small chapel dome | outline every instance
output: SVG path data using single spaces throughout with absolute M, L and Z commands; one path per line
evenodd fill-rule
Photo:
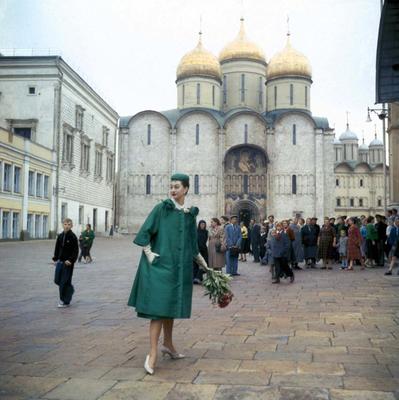
M 346 131 L 341 134 L 339 138 L 340 141 L 352 141 L 356 140 L 357 141 L 358 139 L 357 134 L 349 130 L 349 124 L 347 124 L 347 128 Z
M 290 36 L 288 33 L 287 37 L 287 41 L 286 45 L 283 50 L 274 55 L 271 59 L 268 65 L 267 70 L 267 78 L 270 79 L 275 77 L 286 76 L 290 76 L 294 75 L 297 76 L 301 76 L 311 78 L 312 74 L 312 69 L 308 58 L 298 51 L 291 46 L 290 40 Z
M 359 151 L 367 151 L 369 150 L 369 146 L 368 148 L 367 144 L 365 144 L 364 139 L 364 137 L 362 143 L 359 147 Z
M 379 139 L 378 139 L 376 134 L 375 133 L 375 138 L 370 142 L 369 147 L 383 147 L 383 142 Z
M 246 36 L 244 25 L 244 19 L 242 18 L 239 20 L 241 21 L 240 30 L 236 38 L 231 42 L 224 47 L 220 53 L 219 57 L 219 61 L 221 62 L 239 59 L 246 59 L 258 61 L 266 65 L 266 61 L 264 53 L 259 46 L 249 40 Z
M 221 71 L 218 59 L 210 52 L 204 48 L 202 44 L 201 33 L 200 34 L 198 44 L 194 49 L 183 56 L 177 68 L 176 76 L 178 80 L 194 76 L 210 77 L 220 81 L 221 79 Z
M 336 137 L 334 137 L 333 145 L 342 145 L 342 142 Z

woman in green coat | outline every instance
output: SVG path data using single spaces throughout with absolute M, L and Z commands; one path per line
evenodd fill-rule
M 198 211 L 197 207 L 185 208 L 185 200 L 189 187 L 189 176 L 182 174 L 175 174 L 171 177 L 170 194 L 171 198 L 163 201 L 154 207 L 136 236 L 134 243 L 143 247 L 143 251 L 138 268 L 128 303 L 129 306 L 135 307 L 138 317 L 150 319 L 150 351 L 145 360 L 144 367 L 148 374 L 153 374 L 157 359 L 158 342 L 162 328 L 164 337 L 161 352 L 168 355 L 173 359 L 184 358 L 176 350 L 173 343 L 173 324 L 175 318 L 190 318 L 191 312 L 193 280 L 192 273 L 193 259 L 204 269 L 207 269 L 207 264 L 199 252 L 197 242 L 196 218 Z

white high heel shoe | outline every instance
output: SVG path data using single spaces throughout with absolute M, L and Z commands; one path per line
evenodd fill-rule
M 144 368 L 149 375 L 153 375 L 154 373 L 154 369 L 150 367 L 149 362 L 149 357 L 151 356 L 147 355 L 145 360 L 144 367 Z
M 161 351 L 163 355 L 163 356 L 168 355 L 169 355 L 171 359 L 182 359 L 186 357 L 184 354 L 181 354 L 176 352 L 172 352 L 170 349 L 163 345 L 161 345 Z

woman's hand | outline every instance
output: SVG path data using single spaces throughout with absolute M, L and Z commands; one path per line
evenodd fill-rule
M 201 254 L 199 252 L 195 258 L 194 258 L 196 262 L 201 270 L 205 271 L 209 270 L 209 269 L 205 260 Z
M 152 252 L 151 246 L 150 245 L 146 245 L 148 246 L 143 247 L 143 251 L 147 258 L 147 259 L 151 265 L 153 261 L 154 261 L 156 257 L 159 257 L 159 254 Z

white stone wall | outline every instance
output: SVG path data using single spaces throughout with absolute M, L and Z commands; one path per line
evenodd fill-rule
M 276 123 L 272 140 L 273 144 L 268 153 L 270 159 L 269 170 L 269 181 L 268 196 L 271 207 L 266 209 L 268 214 L 272 214 L 278 219 L 292 217 L 295 212 L 300 212 L 305 216 L 313 216 L 316 212 L 316 203 L 322 199 L 316 201 L 316 192 L 315 143 L 315 137 L 314 126 L 312 122 L 309 118 L 295 114 L 287 114 Z M 297 175 L 297 194 L 292 194 L 292 175 Z M 296 145 L 293 144 L 292 137 L 292 126 L 296 124 Z
M 220 82 L 214 79 L 199 77 L 194 77 L 183 79 L 178 81 L 177 86 L 177 90 L 178 108 L 180 109 L 196 107 L 197 108 L 206 108 L 218 110 L 220 109 L 220 103 L 221 87 Z M 200 84 L 200 90 L 199 103 L 197 100 L 197 84 Z
M 212 217 L 217 216 L 217 175 L 219 163 L 218 152 L 218 133 L 219 127 L 216 121 L 210 116 L 204 113 L 194 113 L 183 117 L 176 126 L 177 130 L 176 135 L 176 166 L 175 171 L 186 173 L 190 176 L 190 189 L 187 201 L 200 209 L 199 218 L 208 220 Z M 194 194 L 194 176 L 199 175 L 199 195 Z M 199 145 L 196 144 L 196 125 L 199 124 Z
M 57 74 L 57 69 L 49 67 L 38 70 L 28 66 L 18 68 L 12 67 L 7 68 L 0 65 L 0 126 L 9 129 L 7 119 L 23 120 L 38 119 L 36 130 L 33 136 L 34 141 L 53 150 L 54 114 L 54 89 L 57 84 L 58 78 L 53 77 Z M 34 87 L 36 91 L 35 95 L 28 94 L 29 87 Z
M 334 173 L 334 189 L 334 206 L 336 215 L 360 216 L 361 215 L 375 215 L 376 213 L 383 214 L 384 210 L 384 197 L 383 172 L 382 167 L 378 167 L 374 170 L 370 170 L 370 168 L 364 164 L 357 165 L 354 170 L 344 163 L 336 166 Z M 337 206 L 337 199 L 340 199 L 341 205 Z M 361 179 L 364 182 L 362 187 L 360 183 Z M 351 199 L 353 199 L 353 206 L 351 206 Z M 364 201 L 362 206 L 360 200 Z
M 238 107 L 248 107 L 259 112 L 263 112 L 266 108 L 265 99 L 266 101 L 266 89 L 265 85 L 266 73 L 266 66 L 258 62 L 242 60 L 223 62 L 221 66 L 222 72 L 222 77 L 226 75 L 226 88 L 222 88 L 222 92 L 226 89 L 227 98 L 226 104 L 223 103 L 223 92 L 221 96 L 221 107 L 225 112 Z M 245 74 L 245 98 L 243 102 L 241 99 L 241 75 Z M 259 100 L 260 87 L 261 89 L 261 103 Z M 262 83 L 260 85 L 260 78 Z
M 282 78 L 278 78 L 267 81 L 267 111 L 272 111 L 278 109 L 306 109 L 310 111 L 311 91 L 311 81 L 303 78 L 293 78 L 286 77 Z M 293 105 L 290 101 L 290 85 L 293 84 Z M 275 87 L 277 87 L 277 101 L 275 104 Z M 307 104 L 305 101 L 305 88 L 307 88 Z

